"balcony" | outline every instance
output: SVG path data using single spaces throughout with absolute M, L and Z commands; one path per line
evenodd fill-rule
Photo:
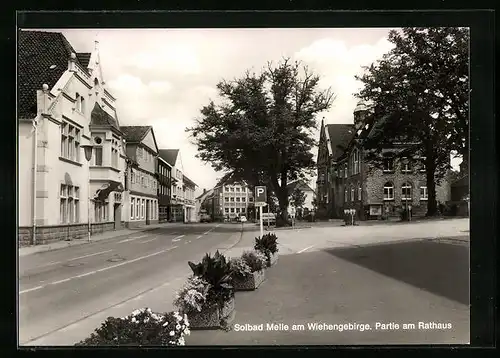
M 122 180 L 120 172 L 120 170 L 112 167 L 110 166 L 91 166 L 90 169 L 90 177 L 91 181 L 95 180 L 96 181 L 104 181 L 108 180 L 117 181 L 121 182 Z

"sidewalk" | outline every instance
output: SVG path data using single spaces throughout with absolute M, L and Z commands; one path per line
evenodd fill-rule
M 123 237 L 134 233 L 154 230 L 158 228 L 168 227 L 174 225 L 171 223 L 160 223 L 162 224 L 145 225 L 134 228 L 125 228 L 118 230 L 107 231 L 102 233 L 96 234 L 91 236 L 91 242 L 89 243 L 87 236 L 67 241 L 63 240 L 41 245 L 23 247 L 19 247 L 18 252 L 19 257 L 41 252 L 56 250 L 78 245 L 89 244 L 104 240 Z
M 276 265 L 267 270 L 265 282 L 255 291 L 237 292 L 235 306 L 236 314 L 232 330 L 194 331 L 186 339 L 186 345 L 332 345 L 387 344 L 463 344 L 469 342 L 468 273 L 468 248 L 461 246 L 448 245 L 429 241 L 412 241 L 399 243 L 382 244 L 365 247 L 336 248 L 297 254 L 281 254 Z M 317 324 L 327 324 L 326 329 L 316 330 L 310 325 Z M 451 328 L 436 328 L 438 324 L 451 324 Z M 271 329 L 267 324 L 275 324 L 277 329 Z M 343 329 L 333 325 L 348 325 Z

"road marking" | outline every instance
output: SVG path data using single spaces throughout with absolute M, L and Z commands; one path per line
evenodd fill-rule
M 117 264 L 99 269 L 65 279 L 49 283 L 45 285 L 35 287 L 30 289 L 24 290 L 18 293 L 21 294 L 37 290 L 45 287 L 49 285 L 55 285 L 60 283 L 69 281 L 73 279 L 80 278 L 92 275 L 97 273 L 106 271 L 113 268 L 120 267 L 124 265 L 155 256 L 174 249 L 178 247 L 176 246 L 166 249 L 144 256 L 139 257 L 129 261 L 127 261 Z
M 24 290 L 19 292 L 19 294 L 21 294 L 33 291 L 40 289 L 44 287 L 44 285 L 40 286 L 38 286 L 28 289 Z
M 156 237 L 152 238 L 152 239 L 140 242 L 141 243 L 143 244 L 146 243 L 153 241 L 157 239 L 157 237 Z
M 199 239 L 203 236 L 201 235 L 200 235 L 195 238 L 198 239 Z
M 131 238 L 133 239 L 137 239 L 146 237 L 149 235 L 141 235 L 139 236 Z
M 175 242 L 179 241 L 181 238 L 185 236 L 186 235 L 181 235 L 176 237 L 171 241 Z
M 315 246 L 316 245 L 312 245 L 310 246 L 305 248 L 297 252 L 297 253 L 301 253 L 304 252 L 309 249 Z
M 119 243 L 123 243 L 134 240 L 135 239 L 130 238 L 129 239 L 125 239 L 118 242 Z
M 62 263 L 76 260 L 89 257 L 98 255 L 113 251 L 112 249 L 104 251 L 103 251 L 91 254 L 81 256 L 65 260 L 61 261 L 53 262 L 51 262 L 45 265 L 39 266 L 40 267 L 48 266 Z
M 187 244 L 191 242 L 192 241 L 186 241 L 185 244 Z

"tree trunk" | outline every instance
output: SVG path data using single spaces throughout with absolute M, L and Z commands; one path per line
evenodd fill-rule
M 289 201 L 287 192 L 286 187 L 284 188 L 285 189 L 281 188 L 280 189 L 277 196 L 278 198 L 280 212 L 279 219 L 279 221 L 277 217 L 276 226 L 288 226 L 288 201 Z
M 436 166 L 435 162 L 432 158 L 428 158 L 426 162 L 426 182 L 428 195 L 427 206 L 427 211 L 426 216 L 435 216 L 438 214 L 438 210 L 436 195 L 436 187 L 435 174 Z

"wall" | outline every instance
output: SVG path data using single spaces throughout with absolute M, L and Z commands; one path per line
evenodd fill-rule
M 18 149 L 18 195 L 19 209 L 18 226 L 32 226 L 32 208 L 33 188 L 32 184 L 33 178 L 33 152 L 34 138 L 32 122 L 30 121 L 19 121 Z

